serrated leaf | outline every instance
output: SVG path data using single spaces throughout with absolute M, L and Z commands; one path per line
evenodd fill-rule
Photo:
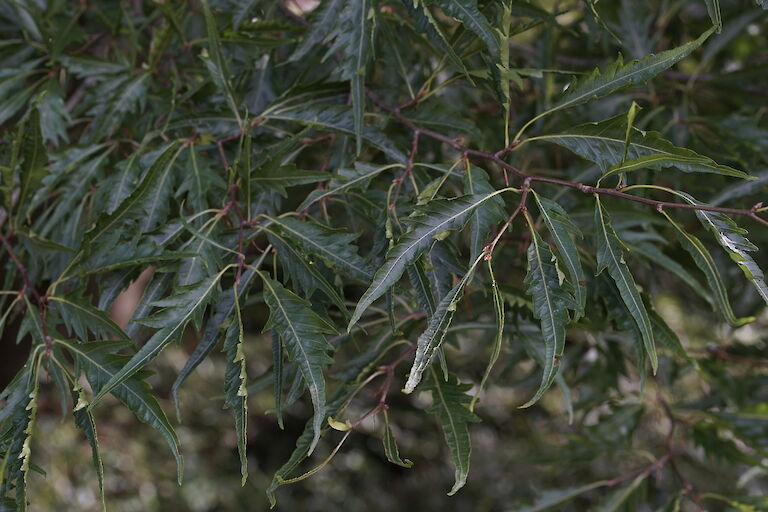
M 600 198 L 596 195 L 595 222 L 597 245 L 597 275 L 606 269 L 618 288 L 621 297 L 641 334 L 644 348 L 650 360 L 655 375 L 658 367 L 658 358 L 656 353 L 651 323 L 648 314 L 637 289 L 635 282 L 624 260 L 621 248 L 622 244 L 612 227 L 609 216 L 602 206 Z
M 573 237 L 582 238 L 581 232 L 571 219 L 566 211 L 556 202 L 539 195 L 531 191 L 543 219 L 551 235 L 560 256 L 561 260 L 568 271 L 572 287 L 573 296 L 577 305 L 574 320 L 578 320 L 583 315 L 586 301 L 586 279 L 576 245 Z
M 143 379 L 143 375 L 135 373 L 127 378 L 119 380 L 118 384 L 108 390 L 136 415 L 142 421 L 157 430 L 167 442 L 176 459 L 179 483 L 181 483 L 183 472 L 183 464 L 181 456 L 178 437 L 162 409 L 152 394 L 150 386 Z M 80 343 L 76 341 L 56 340 L 56 342 L 68 350 L 84 370 L 89 382 L 97 395 L 101 395 L 107 384 L 114 381 L 120 370 L 126 366 L 126 361 L 129 357 L 117 353 L 128 347 L 124 341 L 103 341 L 88 343 Z M 94 400 L 89 408 L 93 406 Z
M 736 263 L 764 301 L 768 304 L 768 285 L 766 285 L 764 273 L 749 253 L 757 251 L 757 247 L 746 238 L 747 231 L 739 227 L 728 215 L 718 212 L 696 210 L 696 215 L 702 225 L 713 233 L 717 241 L 726 251 L 732 260 Z M 680 192 L 681 196 L 692 205 L 704 205 L 688 194 Z
M 100 453 L 99 444 L 95 421 L 92 414 L 87 408 L 87 402 L 85 399 L 83 390 L 79 385 L 75 385 L 75 387 L 71 390 L 75 425 L 83 431 L 89 443 L 91 450 L 93 464 L 97 474 L 99 490 L 102 506 L 102 510 L 106 511 L 106 507 L 104 491 L 104 473 L 103 464 Z
M 427 327 L 417 340 L 416 354 L 403 391 L 405 394 L 412 393 L 421 380 L 423 373 L 431 364 L 434 357 L 438 352 L 456 311 L 457 304 L 461 297 L 467 284 L 471 280 L 475 269 L 481 258 L 478 256 L 459 283 L 455 286 L 441 299 L 436 308 L 434 314 L 430 316 Z
M 477 0 L 427 0 L 431 4 L 436 5 L 447 14 L 461 21 L 467 28 L 481 39 L 485 44 L 492 60 L 494 64 L 498 61 L 498 57 L 500 53 L 500 43 L 487 19 L 478 8 Z
M 41 180 L 44 172 L 43 166 L 47 163 L 48 157 L 43 142 L 40 120 L 40 115 L 36 107 L 30 110 L 26 118 L 19 126 L 20 147 L 19 154 L 21 161 L 18 171 L 18 182 L 19 190 L 16 202 L 20 214 L 25 213 L 22 209 L 27 207 L 29 198 L 27 197 Z
M 528 288 L 528 294 L 533 298 L 533 316 L 540 320 L 541 333 L 544 345 L 544 365 L 542 378 L 539 388 L 533 397 L 520 407 L 528 407 L 536 403 L 552 383 L 559 367 L 558 359 L 563 355 L 565 339 L 565 328 L 570 321 L 568 310 L 576 310 L 578 306 L 572 294 L 572 289 L 561 277 L 554 254 L 535 229 L 532 220 L 526 216 L 531 236 L 531 242 L 528 248 L 528 272 L 524 281 Z
M 234 414 L 238 449 L 241 467 L 241 486 L 245 485 L 248 476 L 246 447 L 247 443 L 247 416 L 248 412 L 247 369 L 243 346 L 244 337 L 237 285 L 233 287 L 234 307 L 235 314 L 224 336 L 224 345 L 223 349 L 226 354 L 226 364 L 224 385 L 225 401 L 224 407 L 232 409 Z
M 364 188 L 370 181 L 381 173 L 398 166 L 400 164 L 378 165 L 360 162 L 355 162 L 354 169 L 339 169 L 332 177 L 327 189 L 323 190 L 313 190 L 296 210 L 301 211 L 305 210 L 315 203 L 331 196 L 347 192 L 356 188 Z
M 474 261 L 480 253 L 485 245 L 489 232 L 493 226 L 503 221 L 505 217 L 503 200 L 497 196 L 490 201 L 475 209 L 470 218 L 468 225 L 470 240 L 470 261 Z M 475 194 L 486 194 L 493 193 L 496 189 L 491 185 L 487 173 L 482 169 L 470 164 L 463 176 L 464 193 L 468 195 Z
M 485 387 L 491 372 L 501 352 L 504 337 L 505 317 L 504 299 L 500 290 L 493 271 L 492 260 L 488 260 L 488 270 L 490 283 L 492 290 L 492 294 L 496 326 L 494 342 L 489 360 L 477 391 L 472 399 L 469 407 L 470 411 L 474 411 L 474 407 Z
M 61 316 L 64 320 L 65 324 L 73 328 L 79 339 L 86 340 L 88 330 L 100 337 L 111 335 L 115 335 L 120 339 L 126 340 L 130 337 L 111 319 L 107 313 L 81 301 L 81 300 L 73 296 L 51 296 L 48 300 L 61 308 Z
M 179 292 L 166 299 L 157 301 L 153 304 L 163 308 L 157 313 L 142 320 L 142 324 L 160 329 L 133 355 L 127 363 L 104 384 L 94 398 L 91 408 L 114 388 L 146 366 L 152 360 L 169 344 L 180 337 L 188 322 L 199 309 L 206 307 L 225 270 L 194 285 L 181 288 Z
M 754 317 L 738 318 L 734 315 L 728 296 L 727 289 L 724 284 L 717 265 L 709 252 L 701 241 L 695 236 L 685 230 L 669 216 L 666 212 L 662 211 L 662 213 L 675 228 L 679 239 L 683 247 L 691 256 L 695 263 L 704 274 L 715 299 L 714 303 L 719 311 L 728 322 L 735 326 L 740 326 L 753 321 Z
M 644 57 L 625 64 L 621 56 L 602 72 L 596 70 L 590 75 L 572 85 L 559 100 L 550 107 L 549 113 L 566 108 L 572 107 L 592 100 L 606 96 L 620 89 L 645 82 L 675 64 L 689 55 L 702 44 L 714 32 L 713 28 L 703 33 L 699 38 L 673 49 Z
M 468 427 L 468 422 L 477 422 L 481 420 L 468 409 L 467 405 L 472 398 L 465 392 L 472 387 L 468 384 L 462 384 L 457 377 L 450 375 L 448 382 L 441 379 L 433 368 L 428 379 L 425 383 L 424 389 L 431 391 L 433 405 L 427 409 L 428 413 L 435 415 L 440 421 L 455 469 L 455 483 L 447 495 L 453 495 L 465 484 L 469 472 L 471 451 L 471 442 Z
M 208 51 L 211 58 L 202 58 L 212 78 L 218 87 L 223 93 L 231 110 L 237 121 L 239 128 L 242 124 L 238 107 L 230 81 L 230 76 L 226 64 L 223 59 L 219 37 L 219 31 L 207 0 L 202 0 L 203 11 L 208 41 Z
M 351 329 L 366 309 L 398 281 L 407 267 L 431 247 L 437 237 L 446 232 L 462 228 L 475 208 L 492 199 L 505 189 L 488 194 L 467 195 L 451 199 L 437 199 L 417 208 L 414 216 L 410 217 L 411 229 L 399 237 L 396 244 L 388 250 L 384 264 L 376 271 L 371 284 L 358 303 L 347 329 Z
M 389 462 L 405 468 L 410 468 L 413 466 L 413 462 L 408 459 L 402 459 L 399 453 L 399 450 L 390 425 L 389 420 L 388 413 L 385 408 L 383 412 L 384 416 L 384 433 L 383 442 L 385 454 Z
M 307 453 L 311 454 L 318 442 L 325 418 L 326 410 L 326 402 L 325 381 L 322 368 L 334 361 L 328 354 L 332 347 L 325 338 L 325 334 L 335 333 L 335 329 L 329 322 L 321 317 L 310 308 L 310 304 L 285 288 L 279 283 L 261 274 L 264 285 L 264 299 L 270 310 L 270 316 L 265 328 L 274 330 L 278 333 L 288 355 L 299 367 L 310 394 L 314 409 L 313 437 Z
M 650 170 L 660 170 L 666 167 L 673 167 L 684 172 L 696 172 L 722 174 L 739 177 L 748 177 L 745 173 L 717 163 L 711 159 L 688 149 L 678 147 L 664 138 L 660 133 L 653 131 L 644 131 L 633 127 L 628 130 L 627 117 L 623 114 L 602 121 L 583 124 L 571 128 L 559 133 L 534 137 L 526 141 L 540 140 L 555 143 L 568 149 L 588 160 L 594 162 L 604 172 L 621 166 L 622 158 L 636 168 L 638 163 Z

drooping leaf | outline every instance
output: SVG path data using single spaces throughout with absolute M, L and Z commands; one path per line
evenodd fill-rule
M 713 233 L 717 241 L 726 251 L 730 257 L 739 267 L 747 278 L 753 285 L 764 301 L 768 304 L 768 285 L 766 285 L 764 273 L 749 253 L 757 251 L 757 247 L 746 238 L 747 231 L 739 226 L 729 217 L 724 213 L 700 210 L 696 210 L 696 215 L 702 225 Z M 680 193 L 690 204 L 703 205 L 687 193 Z
M 194 285 L 180 288 L 179 292 L 168 298 L 155 302 L 154 305 L 163 308 L 158 313 L 141 320 L 142 324 L 160 329 L 130 358 L 130 360 L 103 385 L 95 396 L 91 407 L 124 381 L 143 368 L 173 341 L 179 338 L 187 324 L 195 313 L 206 306 L 212 297 L 225 270 Z
M 646 353 L 650 359 L 654 375 L 658 367 L 658 358 L 656 353 L 651 322 L 634 280 L 625 261 L 621 248 L 622 244 L 611 225 L 610 217 L 603 207 L 600 198 L 596 196 L 595 223 L 597 246 L 597 268 L 598 274 L 606 269 L 618 288 L 621 297 L 641 334 Z
M 471 280 L 475 269 L 481 258 L 477 257 L 460 282 L 440 300 L 433 315 L 430 317 L 426 330 L 418 337 L 415 357 L 406 383 L 403 392 L 407 394 L 413 392 L 421 380 L 424 372 L 431 364 L 434 357 L 441 346 L 444 338 L 453 318 L 458 302 L 461 298 L 467 283 Z
M 455 470 L 455 483 L 447 495 L 453 495 L 465 484 L 469 471 L 471 451 L 471 441 L 467 423 L 480 421 L 478 417 L 470 411 L 467 405 L 472 398 L 465 392 L 472 387 L 468 384 L 462 384 L 457 377 L 450 375 L 448 382 L 440 378 L 433 367 L 423 389 L 431 391 L 433 405 L 426 411 L 436 416 L 441 424 Z
M 247 369 L 243 345 L 244 338 L 238 291 L 236 284 L 233 288 L 234 308 L 235 314 L 224 336 L 224 350 L 227 362 L 225 372 L 224 388 L 225 398 L 225 408 L 231 408 L 234 414 L 237 437 L 237 443 L 241 467 L 241 486 L 245 485 L 248 476 L 246 447 L 247 443 L 247 416 L 248 410 Z
M 408 265 L 413 263 L 416 259 L 429 249 L 437 237 L 446 232 L 462 228 L 475 208 L 492 199 L 504 190 L 487 194 L 468 195 L 452 199 L 438 199 L 416 209 L 415 215 L 409 217 L 411 228 L 398 239 L 396 244 L 388 251 L 384 264 L 376 271 L 371 284 L 358 303 L 348 327 L 349 330 L 357 321 L 365 310 L 399 280 Z
M 493 226 L 503 221 L 505 217 L 503 200 L 498 196 L 475 209 L 470 218 L 468 225 L 470 240 L 470 261 L 474 261 L 482 250 L 487 240 L 488 234 Z M 464 193 L 468 195 L 493 193 L 495 189 L 490 183 L 487 173 L 482 169 L 470 164 L 463 176 Z
M 142 421 L 158 431 L 163 437 L 171 449 L 177 462 L 178 480 L 181 484 L 183 472 L 183 464 L 177 435 L 144 379 L 146 375 L 134 372 L 131 376 L 120 381 L 108 391 L 116 397 Z M 87 378 L 97 396 L 105 389 L 108 383 L 114 381 L 120 370 L 124 368 L 129 357 L 117 353 L 126 348 L 126 343 L 121 341 L 102 341 L 95 343 L 81 343 L 76 341 L 56 340 L 56 342 L 69 351 L 84 370 Z
M 389 462 L 405 468 L 410 468 L 413 466 L 413 462 L 408 459 L 402 459 L 399 453 L 399 450 L 390 425 L 388 414 L 386 409 L 383 411 L 384 415 L 384 432 L 383 443 L 386 457 Z
M 581 238 L 582 234 L 578 227 L 574 224 L 567 212 L 556 202 L 532 192 L 539 210 L 560 256 L 560 260 L 567 269 L 573 293 L 577 306 L 574 321 L 583 316 L 586 300 L 586 279 L 575 242 L 574 237 Z
M 565 328 L 570 321 L 568 310 L 574 310 L 579 307 L 572 294 L 572 287 L 565 282 L 558 267 L 558 261 L 548 246 L 537 232 L 530 217 L 526 217 L 531 235 L 531 243 L 528 248 L 528 272 L 524 281 L 533 300 L 533 315 L 540 320 L 541 333 L 545 349 L 543 374 L 539 388 L 533 397 L 520 407 L 529 407 L 537 402 L 553 381 L 559 365 L 559 358 L 563 355 L 565 340 Z
M 332 347 L 325 338 L 325 334 L 335 333 L 334 327 L 310 308 L 310 304 L 285 288 L 279 283 L 261 274 L 264 285 L 264 299 L 270 310 L 270 317 L 264 329 L 274 329 L 278 334 L 288 355 L 299 367 L 310 394 L 314 408 L 313 435 L 308 451 L 311 454 L 318 442 L 325 418 L 326 404 L 325 380 L 322 368 L 334 361 L 328 354 Z

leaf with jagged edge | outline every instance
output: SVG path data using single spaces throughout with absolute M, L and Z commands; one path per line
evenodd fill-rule
M 675 228 L 679 239 L 682 246 L 691 256 L 697 266 L 704 274 L 710 289 L 714 295 L 714 304 L 718 310 L 731 325 L 740 326 L 754 321 L 754 317 L 746 317 L 740 318 L 736 317 L 731 306 L 726 287 L 722 279 L 718 267 L 711 254 L 700 240 L 694 235 L 688 232 L 665 212 L 661 212 Z
M 33 107 L 19 126 L 18 140 L 20 140 L 19 155 L 22 160 L 18 169 L 18 183 L 19 189 L 15 204 L 20 214 L 24 214 L 23 208 L 28 207 L 28 195 L 32 192 L 43 177 L 44 170 L 43 166 L 47 163 L 48 157 L 43 141 L 40 117 L 37 107 Z
M 502 189 L 489 194 L 466 195 L 450 199 L 435 199 L 425 205 L 416 207 L 414 214 L 407 220 L 411 227 L 408 231 L 399 237 L 396 244 L 388 250 L 384 264 L 376 271 L 371 284 L 359 301 L 348 326 L 348 330 L 352 328 L 367 308 L 399 280 L 407 266 L 411 264 L 430 248 L 436 239 L 444 233 L 462 228 L 476 208 L 507 189 Z
M 203 11 L 207 35 L 208 51 L 209 55 L 201 57 L 214 82 L 224 95 L 230 108 L 236 119 L 239 127 L 242 124 L 238 107 L 230 81 L 230 75 L 222 56 L 219 37 L 219 30 L 210 8 L 207 0 L 202 0 Z
M 312 262 L 277 231 L 272 231 L 265 227 L 268 239 L 275 249 L 282 269 L 285 275 L 289 277 L 294 286 L 303 291 L 306 298 L 311 298 L 315 290 L 319 290 L 348 318 L 349 313 L 340 294 Z
M 270 219 L 271 223 L 269 227 L 273 226 L 287 238 L 294 241 L 304 251 L 323 260 L 328 266 L 364 283 L 369 283 L 374 273 L 365 262 L 357 253 L 357 249 L 352 242 L 357 239 L 359 235 L 346 233 L 315 222 L 303 221 L 288 217 Z
M 108 391 L 116 397 L 142 421 L 158 431 L 171 449 L 177 464 L 177 477 L 180 484 L 183 476 L 183 464 L 177 435 L 162 409 L 152 394 L 150 385 L 145 382 L 146 372 L 137 372 L 122 380 Z M 129 357 L 118 353 L 130 345 L 121 341 L 103 341 L 84 343 L 72 340 L 56 340 L 55 342 L 66 349 L 83 369 L 90 384 L 96 394 L 100 394 L 108 383 L 114 381 L 120 370 L 125 367 Z M 92 408 L 94 400 L 88 408 Z
M 379 165 L 361 162 L 354 162 L 354 169 L 341 168 L 334 174 L 325 176 L 331 178 L 326 190 L 314 190 L 309 193 L 306 198 L 296 209 L 296 211 L 303 211 L 313 204 L 324 199 L 334 195 L 343 193 L 356 188 L 365 188 L 372 179 L 381 173 L 394 167 L 399 166 L 399 164 Z
M 314 104 L 310 105 L 289 106 L 272 110 L 262 114 L 264 118 L 299 122 L 307 126 L 316 127 L 351 136 L 355 135 L 354 121 L 351 109 L 347 106 Z M 394 161 L 404 165 L 407 156 L 381 131 L 371 126 L 364 126 L 362 132 L 362 139 L 369 144 L 383 152 Z
M 483 248 L 491 228 L 504 220 L 505 216 L 503 200 L 498 196 L 473 211 L 468 224 L 470 240 L 470 261 L 474 261 Z M 470 164 L 463 176 L 463 190 L 465 194 L 487 194 L 495 191 L 489 180 L 488 174 L 481 168 Z
M 104 489 L 104 472 L 102 459 L 100 453 L 98 437 L 94 418 L 92 414 L 87 408 L 88 404 L 81 386 L 75 382 L 71 389 L 74 421 L 76 426 L 83 431 L 87 439 L 91 449 L 92 461 L 97 474 L 100 498 L 101 498 L 102 510 L 107 511 L 106 507 Z
M 264 299 L 270 310 L 270 316 L 264 330 L 276 330 L 289 356 L 299 367 L 310 394 L 314 409 L 314 436 L 309 449 L 310 455 L 318 442 L 325 417 L 326 404 L 325 380 L 322 367 L 332 363 L 333 359 L 327 353 L 333 349 L 324 334 L 336 333 L 335 329 L 331 323 L 317 314 L 311 309 L 310 304 L 265 275 L 260 273 L 264 286 Z
M 88 338 L 87 331 L 93 332 L 98 337 L 116 336 L 120 339 L 126 340 L 130 337 L 111 319 L 107 313 L 86 303 L 80 298 L 73 295 L 49 297 L 49 302 L 56 306 L 64 323 L 78 338 L 84 340 Z
M 407 11 L 416 22 L 416 28 L 422 31 L 437 49 L 451 61 L 471 82 L 471 78 L 462 60 L 456 53 L 453 47 L 449 42 L 441 26 L 427 4 L 423 2 L 414 2 L 414 0 L 401 0 Z
M 591 74 L 573 83 L 565 92 L 562 97 L 546 110 L 528 121 L 518 132 L 517 139 L 526 128 L 539 119 L 554 112 L 582 104 L 606 96 L 624 88 L 646 82 L 691 54 L 696 49 L 715 31 L 713 26 L 696 39 L 673 49 L 664 51 L 657 54 L 652 54 L 625 64 L 621 56 L 601 73 L 599 69 L 595 69 Z
M 633 162 L 640 163 L 650 170 L 660 170 L 666 167 L 673 167 L 683 172 L 696 172 L 720 174 L 744 178 L 749 177 L 744 173 L 727 166 L 721 165 L 709 158 L 686 148 L 677 147 L 656 131 L 645 131 L 632 127 L 627 137 L 627 116 L 622 114 L 599 122 L 592 122 L 578 125 L 558 133 L 533 137 L 527 141 L 537 140 L 551 142 L 566 148 L 584 158 L 595 163 L 603 172 L 620 166 L 626 149 L 626 166 Z
M 384 416 L 384 431 L 383 442 L 385 454 L 388 461 L 399 466 L 406 468 L 410 468 L 413 466 L 413 462 L 408 459 L 402 459 L 399 453 L 399 450 L 390 424 L 387 410 L 385 408 L 383 412 Z
M 739 226 L 729 217 L 724 213 L 700 210 L 696 210 L 696 215 L 702 225 L 713 233 L 717 241 L 726 251 L 730 257 L 739 267 L 747 278 L 753 285 L 764 301 L 768 304 L 768 285 L 766 285 L 764 273 L 749 253 L 757 251 L 757 247 L 746 238 L 747 231 Z M 696 200 L 688 194 L 679 192 L 682 197 L 692 205 L 707 205 Z
M 637 287 L 622 254 L 622 243 L 611 225 L 609 216 L 602 206 L 600 198 L 595 196 L 596 203 L 595 212 L 595 224 L 597 244 L 597 275 L 606 269 L 618 288 L 622 299 L 629 311 L 641 334 L 644 348 L 651 362 L 654 375 L 658 368 L 658 362 L 651 323 L 646 309 L 639 294 Z
M 461 21 L 467 29 L 472 32 L 485 43 L 488 52 L 494 65 L 498 62 L 500 53 L 500 42 L 495 33 L 488 20 L 478 7 L 477 0 L 421 0 L 431 4 L 439 6 L 441 10 L 450 16 Z
M 586 302 L 586 279 L 576 245 L 573 237 L 582 238 L 582 233 L 570 218 L 567 212 L 556 202 L 535 193 L 531 191 L 540 212 L 560 256 L 561 260 L 568 271 L 572 287 L 573 295 L 577 305 L 574 318 L 576 320 L 583 316 Z
M 235 293 L 237 292 L 239 301 L 247 291 L 255 275 L 254 269 L 258 269 L 263 262 L 267 252 L 257 259 L 255 263 L 245 270 L 241 276 L 237 291 L 233 287 L 221 294 L 212 315 L 208 320 L 201 340 L 179 373 L 172 386 L 172 395 L 177 417 L 181 421 L 179 392 L 182 385 L 192 372 L 207 358 L 223 335 L 223 331 L 226 320 L 231 317 L 236 306 Z
M 178 292 L 168 298 L 158 301 L 152 304 L 163 308 L 158 312 L 140 321 L 144 325 L 160 329 L 133 355 L 127 363 L 104 384 L 94 398 L 91 408 L 114 388 L 143 368 L 161 352 L 166 346 L 180 337 L 191 318 L 200 308 L 204 308 L 211 301 L 220 280 L 227 267 L 216 275 L 208 278 L 194 285 L 179 288 Z
M 6 390 L 13 389 L 10 393 L 2 397 L 7 400 L 0 411 L 0 444 L 2 451 L 0 455 L 0 498 L 6 498 L 11 490 L 15 490 L 14 510 L 26 510 L 26 488 L 31 452 L 31 436 L 37 410 L 37 398 L 39 387 L 38 373 L 41 350 L 34 350 L 25 365 Z
M 456 376 L 450 375 L 448 382 L 440 378 L 433 367 L 423 389 L 431 392 L 433 403 L 427 412 L 438 417 L 441 424 L 455 470 L 455 482 L 448 495 L 453 495 L 465 484 L 469 471 L 471 451 L 471 442 L 468 427 L 468 422 L 477 422 L 481 420 L 467 408 L 471 398 L 466 392 L 473 386 L 469 384 L 462 384 Z
M 172 165 L 182 149 L 177 141 L 170 143 L 167 147 L 153 163 L 143 177 L 141 182 L 136 188 L 115 210 L 108 214 L 104 214 L 99 217 L 93 227 L 85 233 L 81 249 L 72 261 L 79 261 L 91 247 L 94 243 L 101 239 L 105 234 L 112 234 L 117 227 L 128 218 L 138 214 L 138 207 L 145 199 L 154 187 L 157 180 L 167 167 Z
M 443 340 L 452 321 L 457 305 L 463 294 L 465 287 L 474 274 L 475 269 L 483 256 L 479 255 L 475 260 L 459 283 L 441 299 L 436 308 L 434 314 L 430 316 L 427 327 L 417 340 L 416 353 L 403 392 L 407 394 L 412 392 L 420 382 L 424 372 L 431 364 L 434 357 L 441 347 Z
M 551 250 L 535 229 L 532 219 L 525 213 L 531 236 L 531 242 L 528 248 L 528 271 L 524 281 L 527 286 L 527 292 L 532 297 L 534 317 L 540 320 L 541 334 L 545 348 L 543 361 L 544 365 L 541 383 L 534 396 L 527 402 L 519 407 L 529 407 L 536 403 L 550 386 L 558 370 L 558 359 L 563 356 L 565 340 L 565 329 L 570 321 L 568 310 L 575 310 L 579 307 L 572 294 L 572 288 L 564 279 L 558 267 L 558 262 Z
M 250 182 L 259 189 L 269 189 L 276 190 L 282 197 L 288 197 L 286 188 L 295 186 L 315 183 L 327 180 L 329 176 L 328 172 L 313 171 L 297 169 L 292 163 L 287 165 L 278 167 L 275 166 L 266 168 L 262 171 L 250 176 Z
M 247 370 L 243 344 L 244 336 L 237 283 L 233 286 L 234 308 L 235 315 L 225 333 L 223 350 L 226 355 L 226 364 L 224 384 L 225 402 L 223 407 L 233 409 L 237 438 L 237 444 L 241 467 L 241 485 L 244 486 L 248 476 L 246 447 L 247 443 L 247 413 L 248 409 L 247 400 L 248 395 L 247 386 Z
M 470 411 L 474 411 L 474 407 L 484 389 L 492 370 L 498 359 L 502 349 L 504 336 L 505 316 L 504 300 L 495 277 L 493 269 L 492 260 L 488 260 L 488 270 L 490 283 L 492 290 L 496 328 L 494 339 L 494 343 L 489 360 L 480 383 L 478 389 L 473 397 L 469 407 Z
M 649 55 L 637 60 L 624 64 L 623 59 L 620 57 L 601 73 L 597 68 L 593 73 L 571 85 L 565 92 L 562 97 L 549 108 L 548 113 L 571 107 L 602 97 L 627 87 L 645 82 L 685 58 L 701 45 L 710 36 L 714 29 L 712 28 L 703 33 L 700 37 L 676 48 L 656 54 Z

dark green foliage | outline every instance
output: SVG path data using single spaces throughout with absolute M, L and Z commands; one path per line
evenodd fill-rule
M 124 407 L 170 447 L 182 483 L 181 437 L 164 410 L 170 397 L 180 423 L 194 373 L 220 361 L 219 385 L 204 396 L 233 414 L 232 457 L 243 487 L 249 475 L 273 506 L 284 491 L 290 506 L 301 508 L 283 485 L 298 483 L 327 467 L 354 442 L 420 491 L 408 508 L 443 508 L 436 450 L 438 440 L 456 473 L 449 494 L 459 510 L 766 510 L 768 443 L 765 248 L 768 243 L 765 197 L 768 169 L 766 7 L 764 0 L 601 1 L 487 0 L 197 0 L 186 2 L 72 2 L 0 0 L 0 330 L 9 379 L 0 395 L 0 510 L 38 509 L 28 487 L 48 485 L 35 462 L 42 418 L 70 412 L 92 459 L 100 508 L 110 506 L 108 462 L 98 434 L 120 437 L 98 414 L 108 407 Z M 266 457 L 252 447 L 271 426 L 296 434 L 295 449 L 270 438 Z M 397 494 L 395 479 L 357 484 L 351 495 Z M 171 381 L 151 373 L 170 353 L 186 353 Z M 470 465 L 474 431 L 496 459 Z

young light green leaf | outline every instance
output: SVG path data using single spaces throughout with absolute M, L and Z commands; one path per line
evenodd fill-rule
M 332 358 L 328 354 L 332 347 L 325 338 L 325 334 L 335 333 L 334 327 L 310 308 L 310 304 L 265 275 L 260 273 L 264 284 L 264 299 L 270 310 L 270 316 L 265 329 L 272 329 L 277 332 L 289 357 L 298 365 L 310 394 L 314 408 L 313 435 L 308 451 L 311 454 L 318 442 L 325 418 L 326 408 L 325 382 L 322 367 L 332 363 Z
M 648 314 L 637 289 L 635 282 L 624 260 L 621 248 L 622 244 L 611 225 L 609 216 L 602 206 L 600 198 L 596 195 L 595 222 L 597 245 L 597 275 L 606 269 L 618 288 L 622 299 L 629 311 L 641 334 L 644 347 L 651 362 L 652 369 L 655 375 L 658 367 L 658 358 L 656 353 L 651 323 Z
M 566 268 L 571 282 L 573 295 L 577 305 L 575 312 L 574 321 L 583 316 L 586 302 L 586 279 L 576 245 L 572 236 L 581 238 L 582 234 L 578 227 L 574 224 L 567 212 L 556 202 L 539 195 L 531 191 L 543 219 L 551 235 L 560 256 L 560 260 Z
M 428 379 L 425 383 L 424 389 L 431 391 L 433 405 L 426 411 L 436 416 L 440 421 L 455 469 L 455 483 L 447 495 L 453 495 L 465 484 L 469 472 L 471 451 L 471 441 L 467 423 L 481 421 L 478 417 L 468 409 L 467 405 L 471 398 L 466 392 L 472 386 L 468 384 L 462 384 L 457 377 L 451 375 L 447 382 L 437 375 L 436 369 L 432 368 Z
M 563 355 L 565 339 L 565 328 L 570 321 L 568 310 L 579 308 L 571 292 L 571 287 L 564 280 L 558 267 L 557 259 L 535 229 L 532 219 L 525 213 L 531 236 L 531 242 L 528 248 L 528 272 L 525 279 L 529 294 L 533 301 L 533 315 L 540 320 L 541 333 L 544 345 L 544 365 L 542 378 L 539 388 L 533 397 L 520 407 L 529 407 L 536 403 L 551 384 L 557 372 L 559 358 Z
M 408 219 L 412 227 L 398 239 L 396 244 L 388 250 L 384 264 L 375 273 L 373 281 L 358 303 L 348 327 L 350 330 L 368 307 L 398 281 L 407 267 L 431 247 L 437 237 L 446 232 L 462 228 L 475 209 L 508 189 L 504 189 L 488 194 L 467 195 L 451 199 L 437 199 L 417 208 L 415 214 Z

